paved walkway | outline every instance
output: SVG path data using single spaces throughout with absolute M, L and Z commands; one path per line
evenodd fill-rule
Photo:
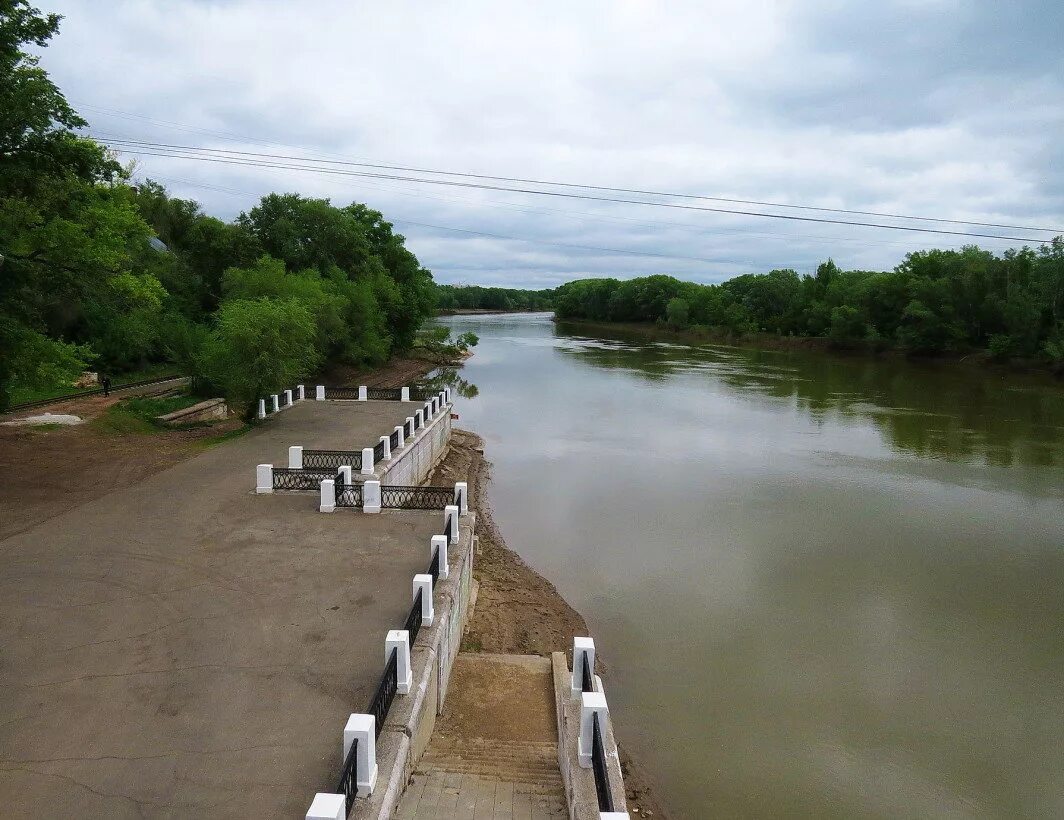
M 462 652 L 456 660 L 443 717 L 438 722 L 428 748 L 402 798 L 396 817 L 402 820 L 538 820 L 568 816 L 557 758 L 557 741 L 553 683 L 549 658 Z
M 285 411 L 255 430 L 126 488 L 111 493 L 0 541 L 0 817 L 7 818 L 302 817 L 315 791 L 331 789 L 338 774 L 341 731 L 348 713 L 364 709 L 381 671 L 385 632 L 400 625 L 410 605 L 412 575 L 428 566 L 430 536 L 440 530 L 441 513 L 392 511 L 371 517 L 352 511 L 319 514 L 316 493 L 254 495 L 254 465 L 265 460 L 282 464 L 289 444 L 324 447 L 372 445 L 410 405 L 383 403 L 305 403 Z

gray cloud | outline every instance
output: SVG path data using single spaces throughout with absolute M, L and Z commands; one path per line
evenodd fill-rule
M 329 0 L 313 3 L 54 0 L 46 5 L 67 17 L 42 62 L 99 133 L 256 151 L 292 145 L 314 156 L 415 164 L 420 166 L 964 219 L 1064 226 L 1064 163 L 1058 136 L 1064 124 L 1062 9 L 1055 4 L 901 0 L 862 4 L 805 0 L 770 2 L 475 3 L 358 5 Z M 392 218 L 439 280 L 543 287 L 583 275 L 632 276 L 663 271 L 705 282 L 784 265 L 808 272 L 830 255 L 849 268 L 890 268 L 909 250 L 976 240 L 478 191 L 144 158 L 137 173 L 158 178 L 221 217 L 233 217 L 270 189 L 367 202 Z M 557 246 L 582 245 L 713 260 L 708 262 L 625 255 Z M 537 244 L 421 227 L 416 222 L 555 243 Z M 1010 243 L 980 242 L 997 250 Z

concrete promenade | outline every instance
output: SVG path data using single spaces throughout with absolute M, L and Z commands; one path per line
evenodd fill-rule
M 383 667 L 385 632 L 401 625 L 410 604 L 412 576 L 428 565 L 430 536 L 440 530 L 442 513 L 389 511 L 372 517 L 352 511 L 318 514 L 316 493 L 254 495 L 254 466 L 265 461 L 285 466 L 288 446 L 355 449 L 373 445 L 420 405 L 387 402 L 345 403 L 307 401 L 284 411 L 250 433 L 130 486 L 57 516 L 0 542 L 0 815 L 6 818 L 39 817 L 302 817 L 314 792 L 331 789 L 339 769 L 340 733 L 349 712 L 364 710 Z

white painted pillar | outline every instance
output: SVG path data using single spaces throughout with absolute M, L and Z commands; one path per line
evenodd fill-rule
M 386 461 L 391 459 L 390 441 L 390 436 L 381 436 L 380 441 L 383 445 L 383 458 L 382 460 Z
M 405 445 L 405 431 L 403 425 L 395 426 L 395 430 L 398 435 L 398 440 L 397 449 L 402 449 Z
M 353 741 L 357 740 L 356 774 L 357 796 L 366 798 L 372 794 L 377 778 L 377 766 L 375 750 L 375 716 L 365 714 L 351 714 L 344 729 L 341 764 L 345 761 Z
M 358 387 L 358 401 L 368 401 L 368 387 L 363 385 Z
M 272 405 L 272 412 L 275 413 L 279 412 L 280 407 L 279 404 L 279 395 L 274 393 L 271 397 Z
M 320 485 L 320 501 L 319 512 L 332 513 L 335 509 L 335 483 L 334 479 L 323 479 Z
M 381 513 L 382 504 L 381 485 L 379 481 L 365 481 L 362 486 L 363 504 L 363 513 Z
M 397 653 L 397 694 L 404 695 L 409 694 L 412 682 L 412 675 L 410 651 L 409 632 L 405 630 L 390 630 L 387 634 L 385 644 L 385 663 L 387 663 L 394 646 Z
M 579 765 L 583 768 L 592 768 L 592 721 L 595 714 L 599 716 L 600 729 L 604 732 L 604 725 L 608 715 L 608 709 L 605 696 L 602 692 L 581 693 L 581 702 L 580 723 L 578 741 L 578 755 Z
M 315 400 L 320 401 L 325 401 L 325 387 L 321 385 L 317 385 L 315 389 Z
M 438 549 L 440 558 L 439 569 L 439 579 L 447 579 L 449 575 L 448 552 L 448 544 L 446 535 L 433 535 L 430 541 L 430 561 Z
M 594 640 L 589 637 L 574 637 L 573 654 L 573 666 L 571 680 L 571 692 L 574 699 L 579 698 L 582 692 L 583 679 L 582 675 L 583 667 L 583 655 L 587 655 L 588 664 L 594 680 L 595 658 L 595 647 Z
M 266 405 L 264 399 L 260 399 L 258 403 L 258 408 L 257 417 L 260 419 L 264 419 L 266 416 Z
M 272 474 L 273 468 L 272 464 L 259 464 L 256 468 L 256 494 L 269 494 L 273 492 L 273 479 Z
M 316 793 L 311 805 L 305 816 L 305 820 L 346 820 L 346 798 L 344 794 L 322 793 Z
M 468 483 L 464 482 L 455 482 L 455 496 L 454 494 L 455 503 L 459 508 L 461 516 L 468 513 Z
M 433 592 L 433 580 L 431 574 L 418 574 L 413 577 L 413 589 L 412 600 L 416 598 L 419 588 L 422 590 L 422 626 L 431 626 L 434 621 Z
M 293 391 L 290 389 L 286 389 L 284 392 L 287 406 L 291 406 L 293 402 Z
M 447 505 L 444 509 L 444 515 L 445 531 L 450 537 L 450 542 L 453 544 L 459 542 L 459 528 L 458 524 L 459 512 L 459 508 L 454 505 Z M 453 515 L 454 521 L 453 530 L 448 526 Z
M 348 465 L 343 465 L 338 467 L 338 472 L 342 477 L 343 487 L 347 487 L 353 485 L 352 471 L 352 467 Z
M 361 474 L 373 474 L 374 470 L 374 448 L 362 448 L 362 461 Z
M 303 446 L 290 446 L 288 453 L 288 465 L 290 469 L 303 469 Z
M 401 387 L 401 402 L 410 402 L 410 388 L 406 386 Z
M 297 393 L 296 393 L 298 401 L 304 401 L 306 397 L 305 394 L 305 385 L 301 384 L 297 386 Z

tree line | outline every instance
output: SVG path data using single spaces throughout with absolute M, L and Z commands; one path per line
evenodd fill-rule
M 553 294 L 557 317 L 612 322 L 653 322 L 670 328 L 739 335 L 760 333 L 824 338 L 841 347 L 897 348 L 921 354 L 982 350 L 1001 358 L 1022 357 L 1064 366 L 1064 238 L 1058 237 L 1036 249 L 1007 250 L 1001 256 L 971 245 L 958 250 L 929 250 L 910 253 L 891 271 L 844 271 L 830 259 L 817 267 L 815 275 L 801 275 L 790 269 L 738 276 L 718 285 L 701 285 L 661 274 L 622 281 L 607 278 L 579 280 L 562 285 Z
M 422 321 L 434 313 L 436 293 L 432 277 L 380 213 L 358 203 L 343 207 L 293 194 L 271 194 L 230 223 L 206 215 L 195 201 L 171 197 L 159 183 L 132 184 L 130 173 L 102 146 L 76 133 L 85 123 L 25 47 L 44 47 L 59 29 L 59 15 L 41 13 L 22 0 L 0 0 L 0 410 L 10 402 L 11 392 L 65 383 L 87 366 L 113 375 L 163 361 L 175 362 L 204 392 L 220 392 L 245 409 L 256 398 L 314 372 L 327 359 L 353 364 L 379 363 L 412 345 Z
M 535 311 L 549 310 L 553 308 L 553 289 L 531 290 L 496 287 L 449 285 L 438 285 L 436 290 L 438 307 L 441 311 L 464 310 Z

